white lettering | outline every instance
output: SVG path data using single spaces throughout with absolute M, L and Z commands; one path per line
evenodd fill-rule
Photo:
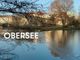
M 17 33 L 13 32 L 9 33 L 8 32 L 4 34 L 4 38 L 7 39 L 11 38 L 12 39 L 38 39 L 38 32 L 15 32 Z

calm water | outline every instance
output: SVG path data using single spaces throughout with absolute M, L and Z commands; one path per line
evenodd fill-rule
M 39 32 L 39 39 L 37 40 L 32 40 L 34 41 L 28 40 L 10 40 L 12 39 L 7 40 L 2 37 L 0 39 L 0 60 L 80 60 L 80 31 L 69 31 L 55 30 L 57 31 L 53 30 L 55 31 L 49 31 Z

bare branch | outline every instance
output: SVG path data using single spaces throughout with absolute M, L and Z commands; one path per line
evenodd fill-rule
M 25 1 L 20 1 L 20 2 L 17 0 L 13 2 L 6 0 L 0 0 L 0 6 L 1 4 L 0 11 L 4 11 L 14 13 L 25 13 L 33 11 L 42 10 L 41 8 L 43 8 L 43 5 L 40 5 L 35 2 L 39 1 L 40 0 L 31 1 L 33 2 Z M 5 7 L 4 8 L 4 6 L 5 6 Z

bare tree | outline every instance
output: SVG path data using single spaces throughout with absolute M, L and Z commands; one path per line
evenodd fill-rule
M 73 6 L 73 0 L 54 0 L 51 5 L 51 11 L 53 12 L 57 11 L 58 12 L 67 12 L 71 10 Z
M 15 14 L 19 16 L 23 16 L 27 19 L 29 23 L 32 23 L 33 18 L 34 18 L 30 13 L 38 12 L 39 11 L 43 11 L 43 7 L 45 9 L 42 4 L 40 4 L 36 3 L 40 0 L 0 0 L 0 13 L 1 11 L 4 15 L 3 11 L 4 12 Z M 19 19 L 14 19 L 14 20 L 16 23 L 18 27 L 18 22 L 17 24 L 18 20 L 21 20 Z M 30 22 L 30 20 L 31 20 L 31 21 Z M 14 22 L 14 24 L 15 24 L 15 23 Z
M 63 27 L 64 25 L 65 27 L 67 20 L 68 22 L 68 17 L 67 12 L 71 10 L 73 6 L 73 0 L 54 0 L 51 5 L 51 12 L 56 13 L 57 13 L 62 20 Z
M 10 0 L 12 1 L 8 0 L 0 0 L 0 5 L 1 3 L 0 10 L 1 11 L 5 11 L 15 13 L 26 13 L 32 11 L 37 10 L 42 7 L 41 6 L 41 5 L 35 3 L 39 0 L 37 0 L 33 2 L 28 1 L 24 0 L 23 1 L 15 0 Z M 32 1 L 33 0 L 31 0 L 31 1 Z
M 40 0 L 0 0 L 0 11 L 11 12 L 11 13 L 20 14 L 24 14 L 34 11 L 40 11 L 42 8 L 43 7 L 42 4 L 37 4 L 36 2 Z

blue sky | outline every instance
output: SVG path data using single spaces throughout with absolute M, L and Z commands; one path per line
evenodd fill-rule
M 80 8 L 80 0 L 74 0 L 74 8 L 77 13 Z
M 44 7 L 48 7 L 49 8 L 51 3 L 52 3 L 53 0 L 40 0 L 36 3 L 42 4 Z M 44 9 L 47 11 L 48 11 L 48 9 Z

